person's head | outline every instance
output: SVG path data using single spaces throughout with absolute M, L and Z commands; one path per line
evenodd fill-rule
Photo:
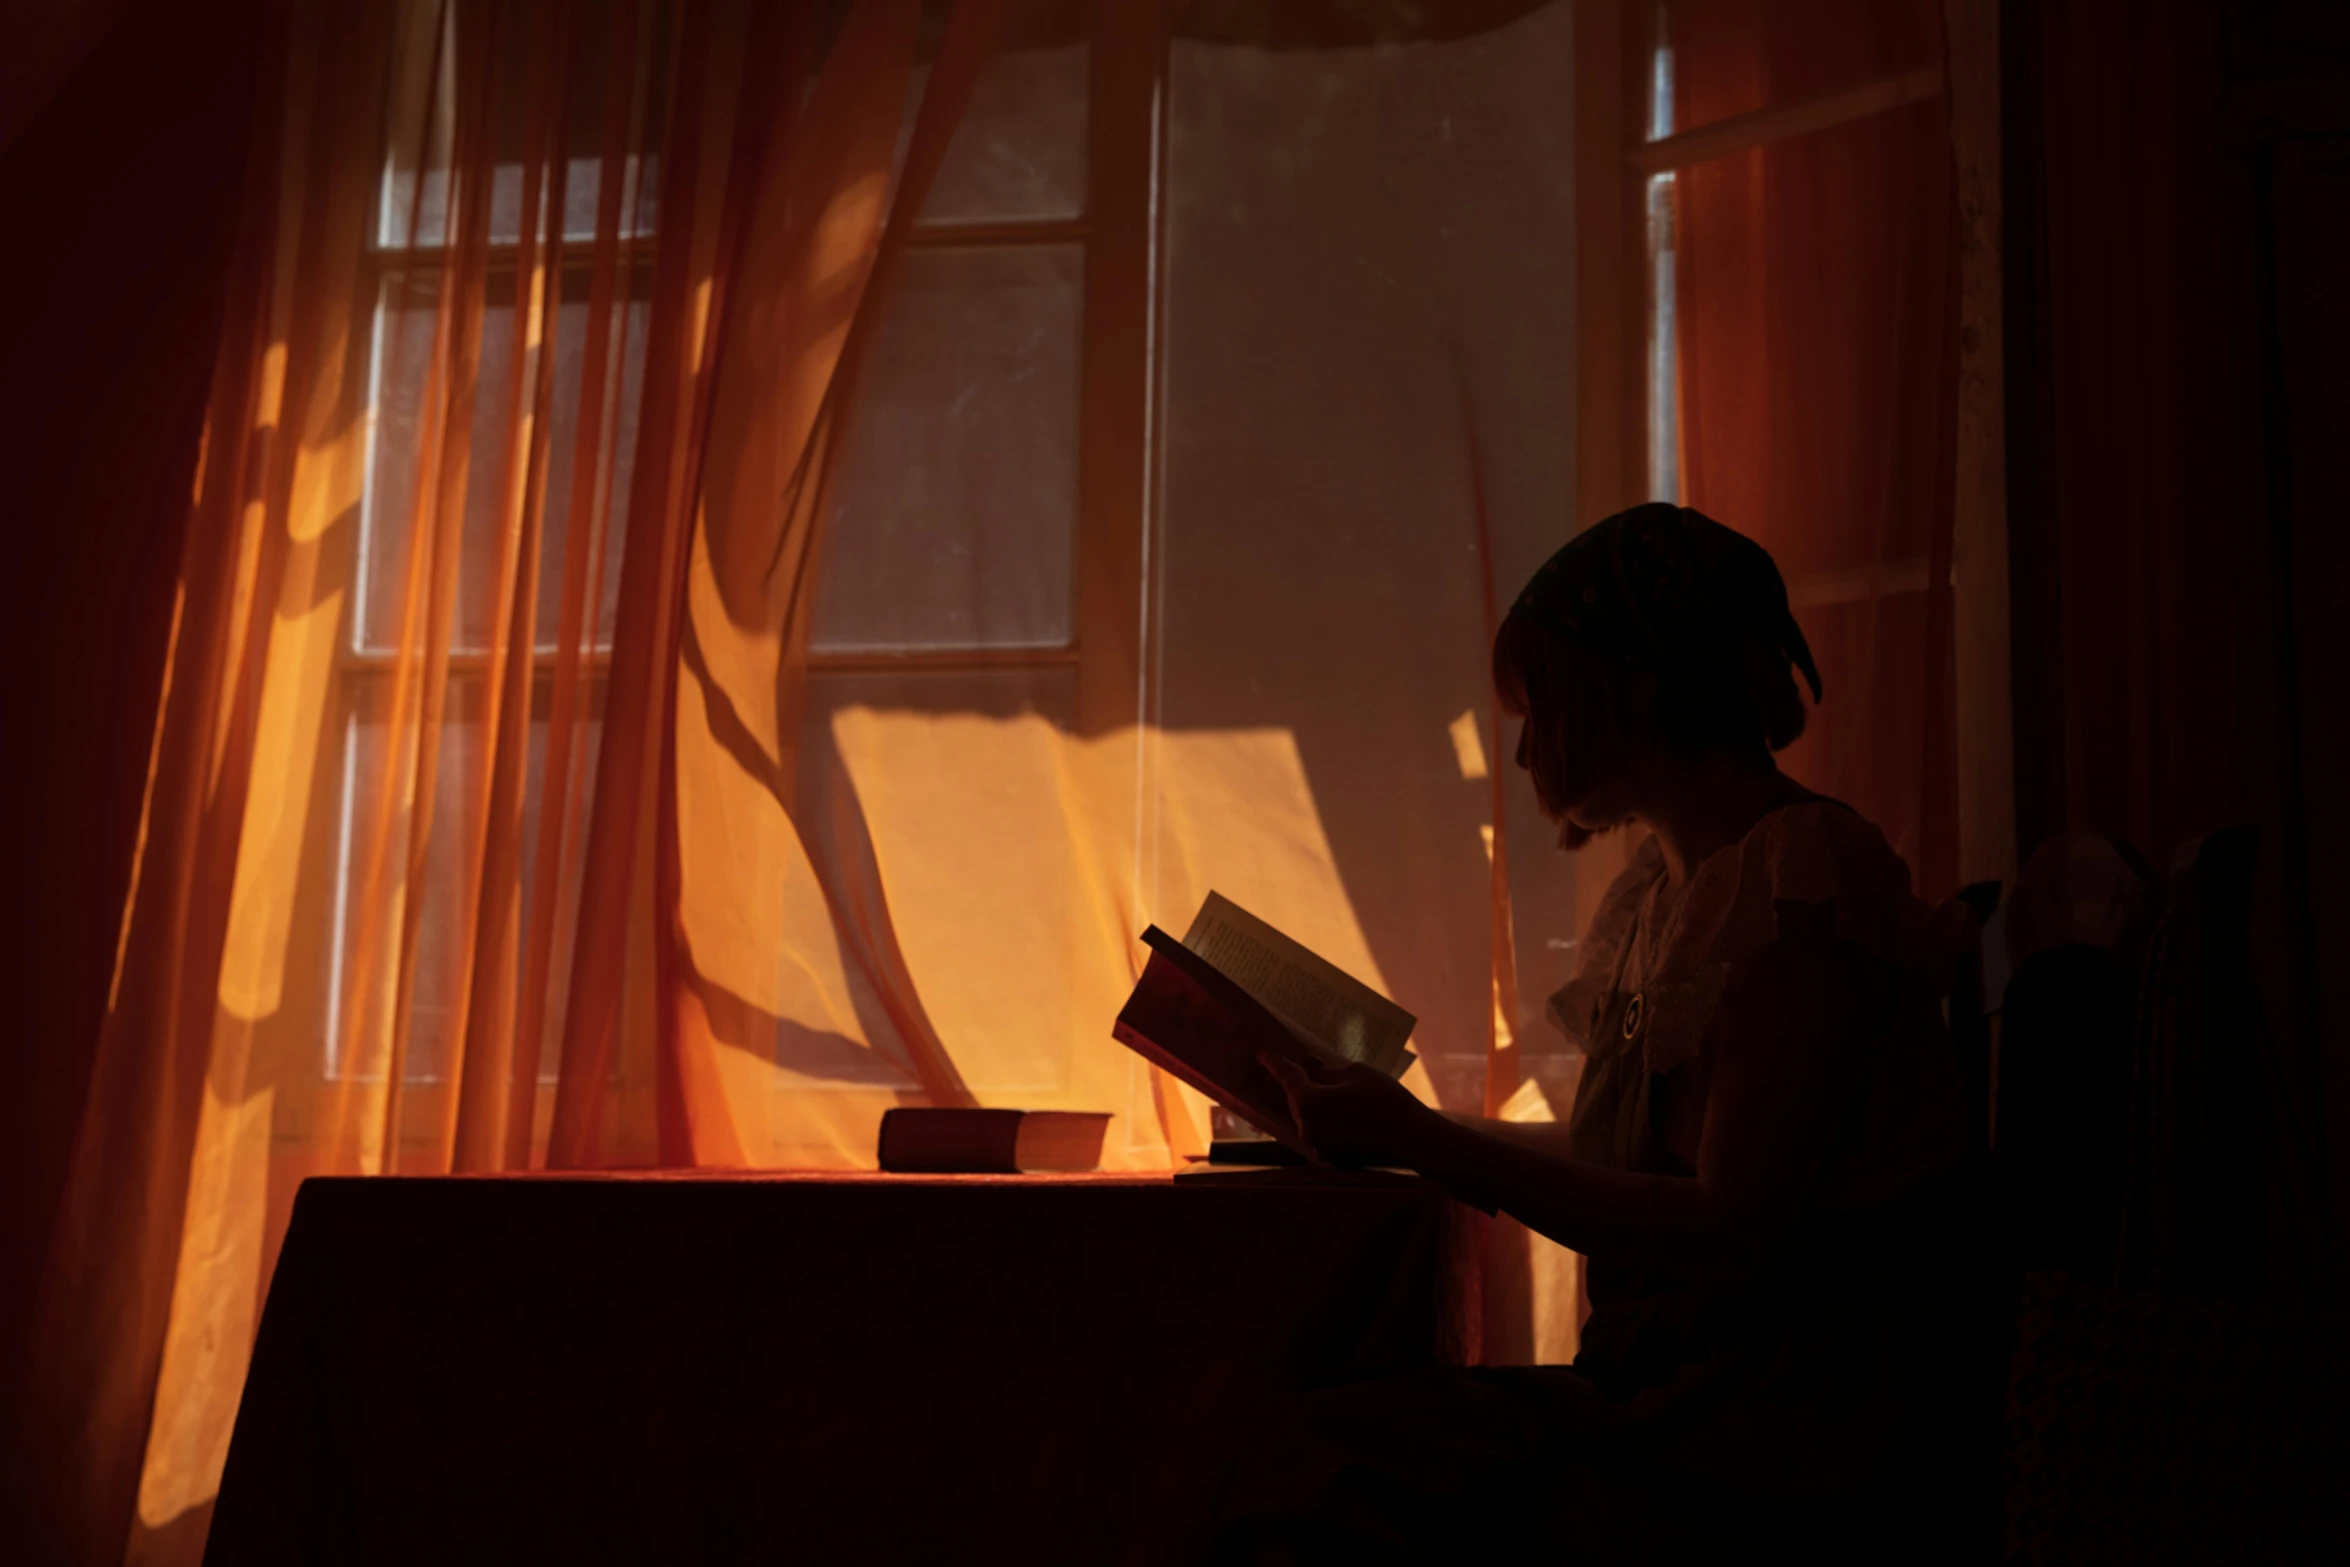
M 1639 813 L 1661 780 L 1695 763 L 1726 757 L 1763 765 L 1803 732 L 1806 708 L 1793 674 L 1800 669 L 1816 702 L 1822 687 L 1809 648 L 1794 622 L 1777 568 L 1762 546 L 1694 511 L 1658 503 L 1617 514 L 1579 534 L 1535 573 L 1495 637 L 1494 679 L 1505 710 L 1523 721 L 1516 760 L 1531 772 L 1539 801 L 1570 849 Z

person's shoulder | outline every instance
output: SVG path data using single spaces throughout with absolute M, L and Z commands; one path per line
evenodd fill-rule
M 1899 965 L 1923 973 L 1938 994 L 1947 989 L 1957 954 L 1976 938 L 1972 915 L 1962 903 L 1929 904 L 1914 891 L 1910 868 L 1876 825 L 1851 808 L 1831 799 L 1815 798 L 1776 811 L 1749 836 L 1747 871 L 1767 893 L 1772 908 L 1779 902 L 1835 903 L 1839 931 Z
M 1763 818 L 1748 836 L 1745 855 L 1747 873 L 1760 875 L 1774 900 L 1815 902 L 1833 898 L 1842 906 L 1886 909 L 1905 905 L 1911 894 L 1910 869 L 1875 824 L 1848 805 L 1828 797 L 1814 796 L 1783 806 Z

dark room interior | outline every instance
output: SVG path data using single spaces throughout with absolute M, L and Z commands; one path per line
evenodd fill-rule
M 2350 662 L 2350 5 L 2322 0 L 13 0 L 0 9 L 0 630 L 11 1019 L 0 1050 L 0 1559 L 65 1564 L 607 1560 L 857 1562 L 2350 1561 L 2350 918 L 2343 671 Z

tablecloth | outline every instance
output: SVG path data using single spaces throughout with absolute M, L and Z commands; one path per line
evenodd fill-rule
M 206 1554 L 212 1564 L 459 1561 L 1150 1562 L 1192 1560 L 1213 1520 L 1218 1488 L 1263 1400 L 1285 1386 L 1460 1358 L 1466 1347 L 1468 1217 L 1429 1186 L 1345 1183 L 1291 1171 L 1271 1185 L 1141 1178 L 628 1175 L 312 1180 L 301 1191 L 260 1327 Z

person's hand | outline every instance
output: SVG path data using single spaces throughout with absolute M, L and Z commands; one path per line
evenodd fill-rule
M 1371 1067 L 1359 1064 L 1333 1065 L 1317 1061 L 1303 1065 L 1262 1052 L 1258 1058 L 1284 1088 L 1292 1117 L 1305 1144 L 1325 1163 L 1341 1166 L 1411 1163 L 1412 1133 L 1431 1112 L 1402 1083 Z

